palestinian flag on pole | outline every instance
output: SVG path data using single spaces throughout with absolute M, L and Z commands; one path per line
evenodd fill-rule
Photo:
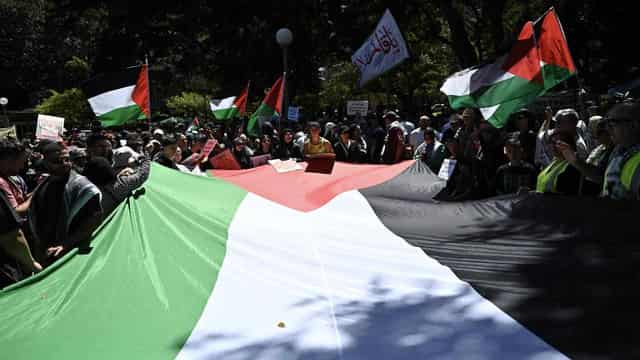
M 282 76 L 276 80 L 276 81 L 267 94 L 261 104 L 251 116 L 247 125 L 247 132 L 251 135 L 256 136 L 259 132 L 259 126 L 265 119 L 270 120 L 274 115 L 277 116 L 281 115 L 282 108 L 284 85 L 283 77 Z
M 116 73 L 106 74 L 102 74 L 88 81 L 83 85 L 83 89 L 88 99 L 88 101 L 96 116 L 105 127 L 115 126 L 119 126 L 145 119 L 150 119 L 150 98 L 149 89 L 148 66 L 145 64 L 140 67 L 136 67 Z
M 247 102 L 250 83 L 249 82 L 245 88 L 238 97 L 230 97 L 220 100 L 212 100 L 210 103 L 211 109 L 214 115 L 217 120 L 227 120 L 239 117 L 245 114 L 246 110 L 246 106 Z
M 0 349 L 5 359 L 171 359 L 383 359 L 406 360 L 442 358 L 476 359 L 637 358 L 638 291 L 637 282 L 638 257 L 640 230 L 635 224 L 639 205 L 635 202 L 614 202 L 593 198 L 549 197 L 531 194 L 460 203 L 436 202 L 431 198 L 446 185 L 421 162 L 406 162 L 390 166 L 337 163 L 331 175 L 300 172 L 277 174 L 270 165 L 242 171 L 213 171 L 210 177 L 193 176 L 153 164 L 143 191 L 127 199 L 95 233 L 89 253 L 73 251 L 42 273 L 0 291 Z
M 495 62 L 463 70 L 453 75 L 446 80 L 440 90 L 448 96 L 451 107 L 455 109 L 465 107 L 479 108 L 485 118 L 496 127 L 503 127 L 511 114 L 530 103 L 553 87 L 576 73 L 575 67 L 559 20 L 553 7 L 543 17 L 535 22 L 527 22 L 523 27 L 516 42 L 509 53 L 499 58 Z

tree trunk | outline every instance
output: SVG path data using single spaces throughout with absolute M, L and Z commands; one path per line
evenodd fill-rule
M 455 54 L 458 59 L 459 64 L 464 68 L 465 68 L 478 64 L 478 59 L 475 50 L 469 39 L 468 33 L 465 28 L 465 24 L 461 14 L 456 11 L 450 1 L 444 0 L 440 0 L 440 7 L 444 16 L 448 23 L 451 35 L 452 45 Z

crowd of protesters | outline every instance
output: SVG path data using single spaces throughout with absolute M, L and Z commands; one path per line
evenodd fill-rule
M 117 206 L 128 198 L 148 178 L 151 161 L 179 171 L 200 172 L 213 168 L 211 159 L 224 152 L 232 154 L 241 169 L 253 167 L 255 157 L 302 160 L 319 154 L 334 153 L 337 162 L 391 164 L 408 159 L 422 162 L 437 175 L 446 159 L 453 170 L 447 177 L 446 187 L 438 196 L 439 200 L 462 201 L 527 191 L 580 196 L 600 196 L 615 199 L 638 199 L 640 184 L 640 103 L 625 101 L 608 109 L 592 107 L 586 117 L 571 109 L 549 110 L 541 117 L 525 109 L 516 113 L 505 128 L 499 129 L 489 124 L 475 108 L 452 112 L 443 105 L 436 105 L 415 121 L 403 119 L 394 111 L 387 111 L 378 116 L 336 119 L 321 119 L 278 129 L 267 121 L 260 126 L 259 134 L 247 135 L 243 125 L 247 121 L 235 120 L 229 123 L 207 122 L 199 124 L 165 123 L 143 128 L 124 130 L 102 129 L 99 125 L 87 130 L 73 129 L 59 141 L 2 139 L 0 144 L 0 287 L 41 270 L 72 249 L 86 250 L 92 233 Z M 203 152 L 207 143 L 216 144 L 209 154 Z

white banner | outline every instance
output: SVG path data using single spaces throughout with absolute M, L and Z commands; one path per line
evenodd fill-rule
M 357 115 L 366 116 L 368 112 L 368 103 L 367 99 L 362 101 L 347 101 L 347 115 Z
M 367 82 L 390 69 L 409 57 L 408 51 L 402 35 L 393 17 L 388 9 L 387 9 L 378 24 L 374 32 L 356 52 L 352 57 L 352 63 L 358 67 L 361 73 L 359 84 L 361 87 Z
M 36 139 L 46 139 L 56 141 L 60 139 L 64 129 L 64 118 L 60 117 L 56 117 L 47 115 L 38 115 L 37 121 L 36 134 Z
M 14 126 L 4 128 L 0 128 L 0 139 L 6 139 L 10 137 L 14 139 L 17 139 L 17 133 L 15 125 L 12 125 Z
M 298 121 L 299 119 L 299 107 L 289 106 L 288 109 L 288 120 L 294 121 Z

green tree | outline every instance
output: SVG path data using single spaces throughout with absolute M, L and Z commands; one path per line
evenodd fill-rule
M 51 96 L 42 101 L 36 108 L 36 112 L 49 115 L 57 116 L 65 118 L 65 126 L 70 127 L 75 127 L 88 126 L 95 117 L 95 116 L 88 104 L 87 99 L 81 89 L 73 88 L 60 92 L 51 89 Z
M 185 118 L 192 118 L 197 116 L 201 119 L 206 119 L 211 118 L 212 113 L 211 113 L 209 101 L 207 97 L 197 93 L 191 92 L 182 92 L 182 94 L 171 97 L 167 100 L 166 105 L 172 115 Z

